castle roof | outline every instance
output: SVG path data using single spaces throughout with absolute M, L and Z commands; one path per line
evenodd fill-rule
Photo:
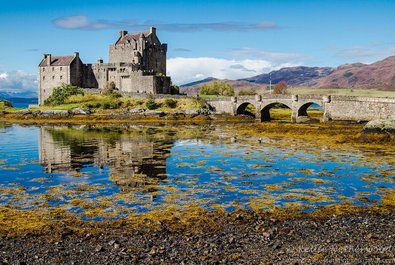
M 120 38 L 116 44 L 124 44 L 128 42 L 129 41 L 133 40 L 137 40 L 141 37 L 145 37 L 149 35 L 151 33 L 149 32 L 137 32 L 139 33 L 127 34 L 121 38 Z
M 69 66 L 72 62 L 74 60 L 75 56 L 74 55 L 72 56 L 51 56 L 51 66 Z M 39 66 L 48 66 L 48 65 L 45 59 L 43 59 L 40 64 Z

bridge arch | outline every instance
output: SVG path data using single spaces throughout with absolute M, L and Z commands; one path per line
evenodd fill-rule
M 270 121 L 271 119 L 270 113 L 270 109 L 271 109 L 276 106 L 280 104 L 285 106 L 289 109 L 292 110 L 292 106 L 289 106 L 288 104 L 280 102 L 272 102 L 274 103 L 270 103 L 263 107 L 260 112 L 261 116 L 261 121 Z M 291 115 L 290 118 L 291 120 Z
M 236 114 L 239 115 L 246 115 L 254 117 L 256 116 L 256 108 L 255 105 L 249 102 L 245 102 L 241 104 L 237 107 Z M 252 106 L 252 110 L 247 108 L 250 106 Z M 253 113 L 254 111 L 255 113 Z
M 322 112 L 323 107 L 322 104 L 312 101 L 302 104 L 298 109 L 297 112 L 297 117 L 309 117 L 308 110 L 312 105 L 316 105 L 319 106 L 318 110 L 319 108 Z

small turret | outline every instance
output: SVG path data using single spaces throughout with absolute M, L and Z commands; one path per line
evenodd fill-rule
M 47 66 L 50 66 L 51 64 L 51 54 L 44 54 L 44 59 Z
M 128 34 L 128 31 L 120 31 L 120 38 L 122 38 Z

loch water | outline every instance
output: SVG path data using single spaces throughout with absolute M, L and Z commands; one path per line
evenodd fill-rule
M 85 218 L 111 219 L 125 216 L 130 213 L 143 212 L 195 205 L 211 209 L 221 208 L 230 211 L 237 208 L 269 209 L 275 207 L 297 207 L 307 212 L 321 206 L 345 202 L 360 205 L 369 205 L 381 202 L 381 198 L 394 189 L 394 174 L 393 154 L 381 153 L 348 146 L 328 146 L 287 138 L 279 138 L 243 136 L 234 131 L 231 125 L 161 125 L 155 126 L 121 125 L 114 127 L 68 126 L 24 126 L 12 124 L 0 124 L 0 207 L 10 207 L 18 209 L 49 209 L 57 207 Z

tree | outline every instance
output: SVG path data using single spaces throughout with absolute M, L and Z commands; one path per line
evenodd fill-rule
M 170 85 L 170 94 L 175 95 L 176 95 L 180 94 L 180 90 L 179 86 L 176 85 L 172 83 Z
M 145 104 L 147 108 L 147 109 L 152 110 L 154 110 L 158 108 L 158 105 L 153 97 L 149 97 L 146 102 Z
M 238 93 L 239 96 L 244 96 L 255 95 L 257 94 L 256 91 L 252 90 L 253 89 L 250 89 L 246 90 L 240 90 Z
M 275 85 L 273 92 L 275 94 L 285 94 L 287 90 L 287 83 L 285 81 L 281 81 Z
M 60 105 L 64 103 L 66 99 L 73 95 L 77 95 L 79 94 L 84 95 L 83 91 L 80 87 L 67 84 L 63 83 L 61 86 L 54 88 L 53 93 L 45 100 L 44 104 L 53 106 Z
M 211 83 L 203 85 L 200 90 L 200 94 L 209 95 L 214 95 L 229 96 L 233 96 L 234 94 L 234 90 L 231 84 L 226 83 L 223 81 L 215 81 Z
M 114 90 L 116 90 L 116 86 L 114 82 L 112 80 L 109 84 L 108 82 L 105 88 L 103 93 L 106 94 L 110 94 L 114 93 Z

